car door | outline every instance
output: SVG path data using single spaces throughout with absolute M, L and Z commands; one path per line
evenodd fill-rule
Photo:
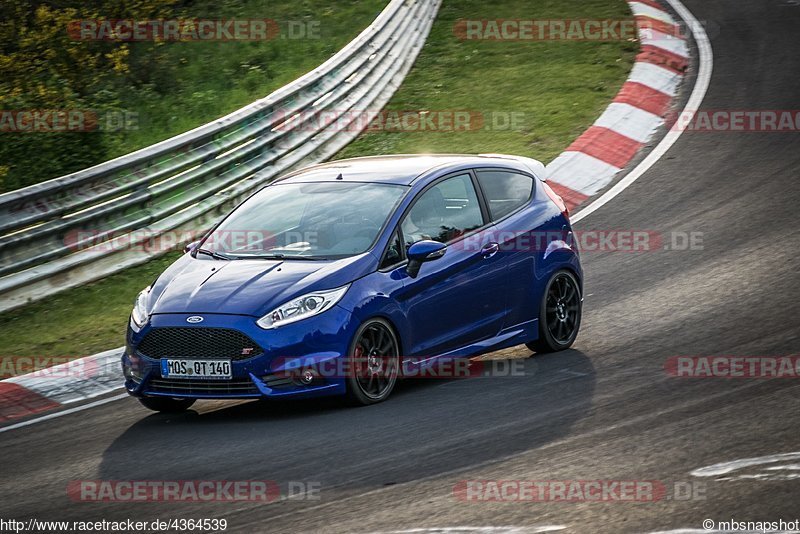
M 501 252 L 507 262 L 508 284 L 508 291 L 505 291 L 507 315 L 503 328 L 510 328 L 522 325 L 535 326 L 532 322 L 539 315 L 538 305 L 539 299 L 535 290 L 537 262 L 540 262 L 545 250 L 544 237 L 540 229 L 547 220 L 542 211 L 534 206 L 535 178 L 525 174 L 507 169 L 489 168 L 476 170 L 477 181 L 496 232 L 495 236 L 501 245 Z
M 401 219 L 399 233 L 406 249 L 417 240 L 430 239 L 448 244 L 447 252 L 440 258 L 423 264 L 416 278 L 406 276 L 403 281 L 404 285 L 398 300 L 408 319 L 411 332 L 408 355 L 420 360 L 439 355 L 494 336 L 500 331 L 505 311 L 505 262 L 494 237 L 486 208 L 479 196 L 473 175 L 468 171 L 437 180 L 421 192 Z

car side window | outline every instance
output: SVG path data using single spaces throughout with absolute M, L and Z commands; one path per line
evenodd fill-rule
M 478 181 L 486 199 L 493 220 L 498 220 L 513 212 L 529 201 L 533 190 L 533 178 L 525 175 L 509 171 L 491 170 L 477 171 Z
M 417 198 L 413 206 L 401 223 L 401 229 L 407 247 L 418 241 L 427 239 L 447 243 L 474 229 L 481 227 L 484 223 L 477 195 L 469 174 L 463 174 L 444 180 L 429 188 Z
M 395 232 L 387 249 L 380 267 L 382 270 L 393 266 L 401 262 L 404 258 L 400 237 L 398 232 Z

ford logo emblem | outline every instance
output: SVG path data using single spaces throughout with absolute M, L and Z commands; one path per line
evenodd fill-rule
M 190 316 L 185 320 L 189 323 L 198 323 L 203 322 L 204 318 L 200 316 Z

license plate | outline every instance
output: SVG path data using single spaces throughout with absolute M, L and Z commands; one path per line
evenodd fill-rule
M 161 359 L 161 374 L 163 378 L 179 378 L 190 379 L 194 378 L 205 379 L 229 379 L 232 377 L 230 360 L 202 360 L 180 359 Z

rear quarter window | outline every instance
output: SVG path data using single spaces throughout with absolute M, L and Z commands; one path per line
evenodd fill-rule
M 490 213 L 493 220 L 498 220 L 515 211 L 525 204 L 530 200 L 533 189 L 533 178 L 525 175 L 509 171 L 495 170 L 487 170 L 485 171 L 477 171 L 478 180 L 489 207 Z

